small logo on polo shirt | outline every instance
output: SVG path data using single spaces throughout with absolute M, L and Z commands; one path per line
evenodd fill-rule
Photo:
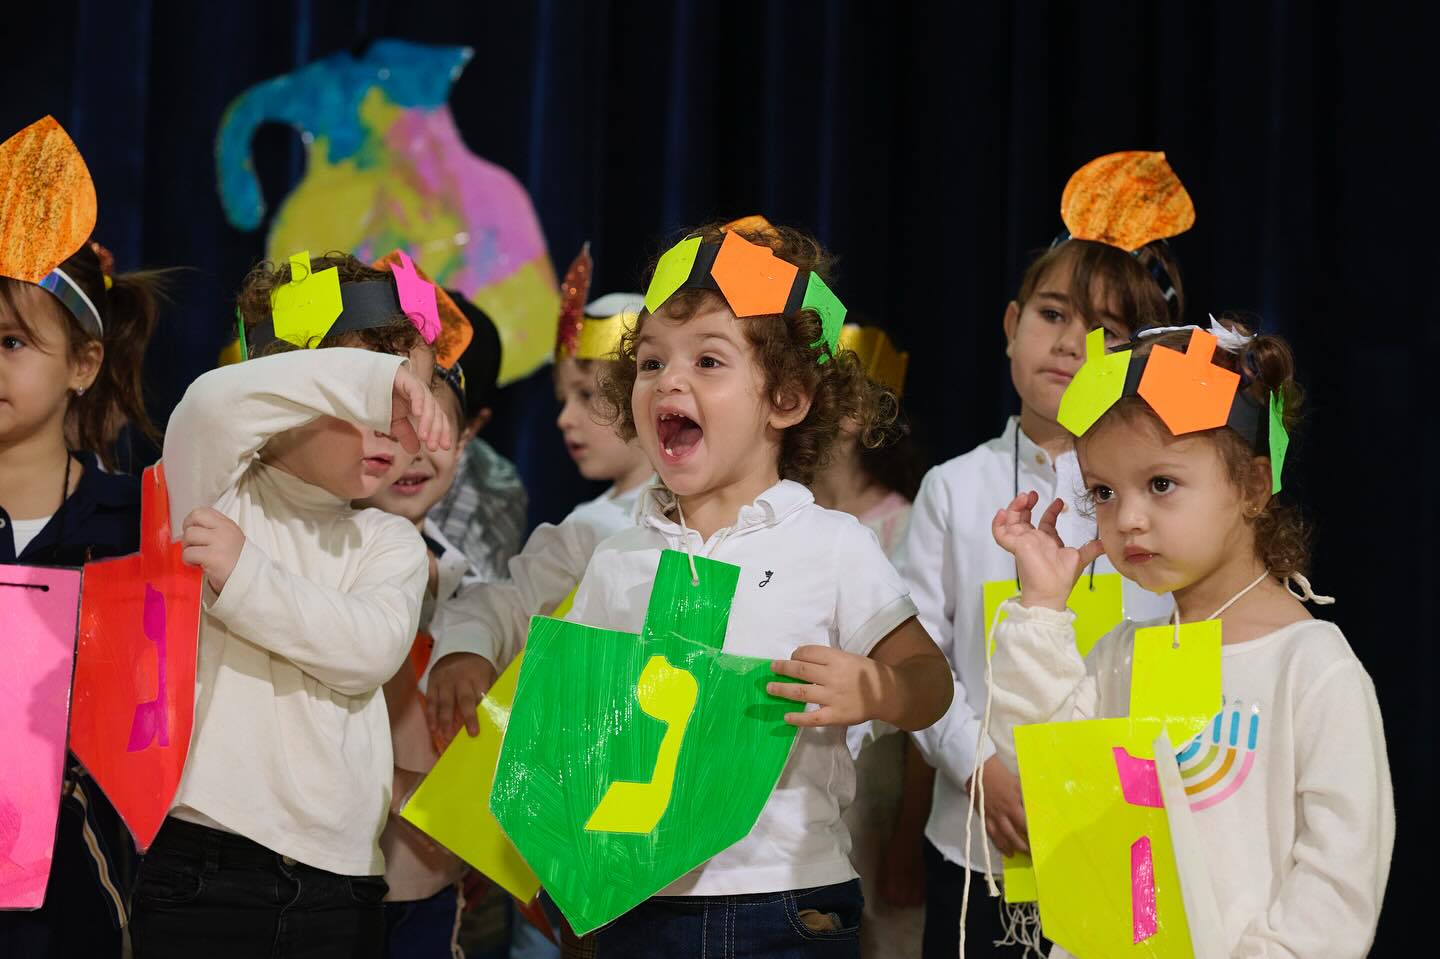
M 765 578 L 757 585 L 762 588 L 766 586 L 771 580 L 774 574 L 773 571 L 767 570 L 765 573 Z

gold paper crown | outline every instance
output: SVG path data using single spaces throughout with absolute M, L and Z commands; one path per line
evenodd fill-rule
M 839 338 L 839 349 L 851 350 L 859 356 L 861 365 L 869 379 L 889 389 L 898 397 L 902 395 L 908 366 L 908 352 L 898 351 L 884 330 L 875 326 L 860 326 L 847 323 L 841 330 Z
M 584 360 L 614 360 L 618 355 L 621 338 L 627 329 L 633 328 L 643 307 L 643 296 L 630 293 L 612 293 L 601 297 L 584 308 L 573 350 L 561 356 Z

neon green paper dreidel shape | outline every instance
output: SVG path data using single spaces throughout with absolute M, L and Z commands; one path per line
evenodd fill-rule
M 846 308 L 821 277 L 816 273 L 811 271 L 802 303 L 802 309 L 814 310 L 820 317 L 822 324 L 822 336 L 820 340 L 810 344 L 810 348 L 818 348 L 822 343 L 827 346 L 832 354 L 838 349 L 839 339 L 847 312 Z M 829 356 L 823 356 L 819 362 L 825 362 Z
M 1082 657 L 1086 656 L 1101 637 L 1114 628 L 1124 619 L 1123 596 L 1123 578 L 1117 573 L 1101 573 L 1093 575 L 1086 573 L 1077 582 L 1067 601 L 1067 607 L 1077 615 L 1074 624 L 1077 648 Z M 987 655 L 994 655 L 994 627 L 1006 619 L 1003 613 L 996 619 L 997 610 L 1004 601 L 1018 596 L 1020 591 L 1016 580 L 989 581 L 983 585 L 983 613 L 987 637 Z
M 685 638 L 691 630 L 723 641 L 723 626 L 738 578 L 738 568 L 697 557 L 698 586 L 693 584 L 684 553 L 663 552 L 641 636 L 536 616 L 527 641 L 525 663 L 496 772 L 490 809 L 577 934 L 584 934 L 623 914 L 750 833 L 784 769 L 797 733 L 784 719 L 792 704 L 765 691 L 775 677 L 770 660 L 728 655 L 716 646 Z
M 693 236 L 680 241 L 664 253 L 659 259 L 644 300 L 645 309 L 653 315 L 685 282 L 691 273 L 701 242 L 700 236 Z
M 502 830 L 488 808 L 498 758 L 511 710 L 524 656 L 523 651 L 498 678 L 476 710 L 481 732 L 474 738 L 461 729 L 402 809 L 400 815 L 523 903 L 534 899 L 541 883 Z
M 1095 328 L 1085 338 L 1086 358 L 1062 396 L 1057 419 L 1059 423 L 1076 436 L 1082 436 L 1112 406 L 1119 400 L 1124 390 L 1131 354 L 1130 349 L 1108 354 L 1105 350 L 1105 330 Z
M 276 338 L 304 348 L 314 347 L 326 335 L 343 311 L 338 270 L 334 266 L 312 274 L 309 252 L 303 251 L 290 256 L 291 280 L 274 290 L 271 296 L 272 317 Z
M 1289 445 L 1289 435 L 1284 423 L 1284 402 L 1282 394 L 1277 390 L 1270 394 L 1268 405 L 1268 442 L 1272 473 L 1272 494 L 1278 494 L 1282 488 L 1282 472 Z

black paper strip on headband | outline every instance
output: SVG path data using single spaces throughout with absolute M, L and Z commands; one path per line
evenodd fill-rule
M 386 326 L 406 316 L 400 305 L 395 284 L 392 278 L 340 284 L 342 312 L 325 334 L 327 338 L 349 332 Z M 250 339 L 251 355 L 256 357 L 277 340 L 271 316 L 255 326 Z
M 437 366 L 443 381 L 454 393 L 457 397 L 462 418 L 464 417 L 466 408 L 466 389 L 464 373 L 458 360 L 453 367 L 447 368 Z M 464 423 L 458 425 L 463 429 Z
M 1172 316 L 1178 318 L 1179 314 L 1179 306 L 1174 282 L 1159 257 L 1155 255 L 1146 267 L 1148 272 L 1159 288 Z M 1073 238 L 1067 230 L 1062 230 L 1051 243 L 1050 248 L 1052 249 Z M 1164 239 L 1151 242 L 1163 245 L 1168 249 L 1168 242 Z M 1140 250 L 1128 253 L 1138 261 Z

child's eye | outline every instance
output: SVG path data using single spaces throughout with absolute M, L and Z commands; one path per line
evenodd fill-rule
M 722 364 L 718 358 L 711 356 L 702 356 L 699 361 L 699 365 L 703 368 L 710 369 L 717 368 Z
M 1174 487 L 1174 481 L 1167 477 L 1161 476 L 1155 476 L 1150 481 L 1150 487 L 1152 492 L 1158 495 L 1164 495 L 1172 491 Z
M 1105 503 L 1110 501 L 1113 497 L 1113 490 L 1107 486 L 1099 485 L 1094 485 L 1089 491 L 1089 495 L 1093 502 L 1097 503 Z
M 661 368 L 661 364 L 659 360 L 654 358 L 645 358 L 639 360 L 637 364 L 639 370 L 643 372 L 650 372 L 657 371 Z
M 0 347 L 7 351 L 19 349 L 25 346 L 24 341 L 17 337 L 12 335 L 7 335 L 0 339 Z
M 1041 316 L 1051 323 L 1059 323 L 1064 322 L 1065 318 L 1061 311 L 1050 308 L 1043 308 L 1039 311 Z
M 592 400 L 594 396 L 593 390 L 583 389 L 579 393 L 579 397 L 585 404 L 589 404 Z

